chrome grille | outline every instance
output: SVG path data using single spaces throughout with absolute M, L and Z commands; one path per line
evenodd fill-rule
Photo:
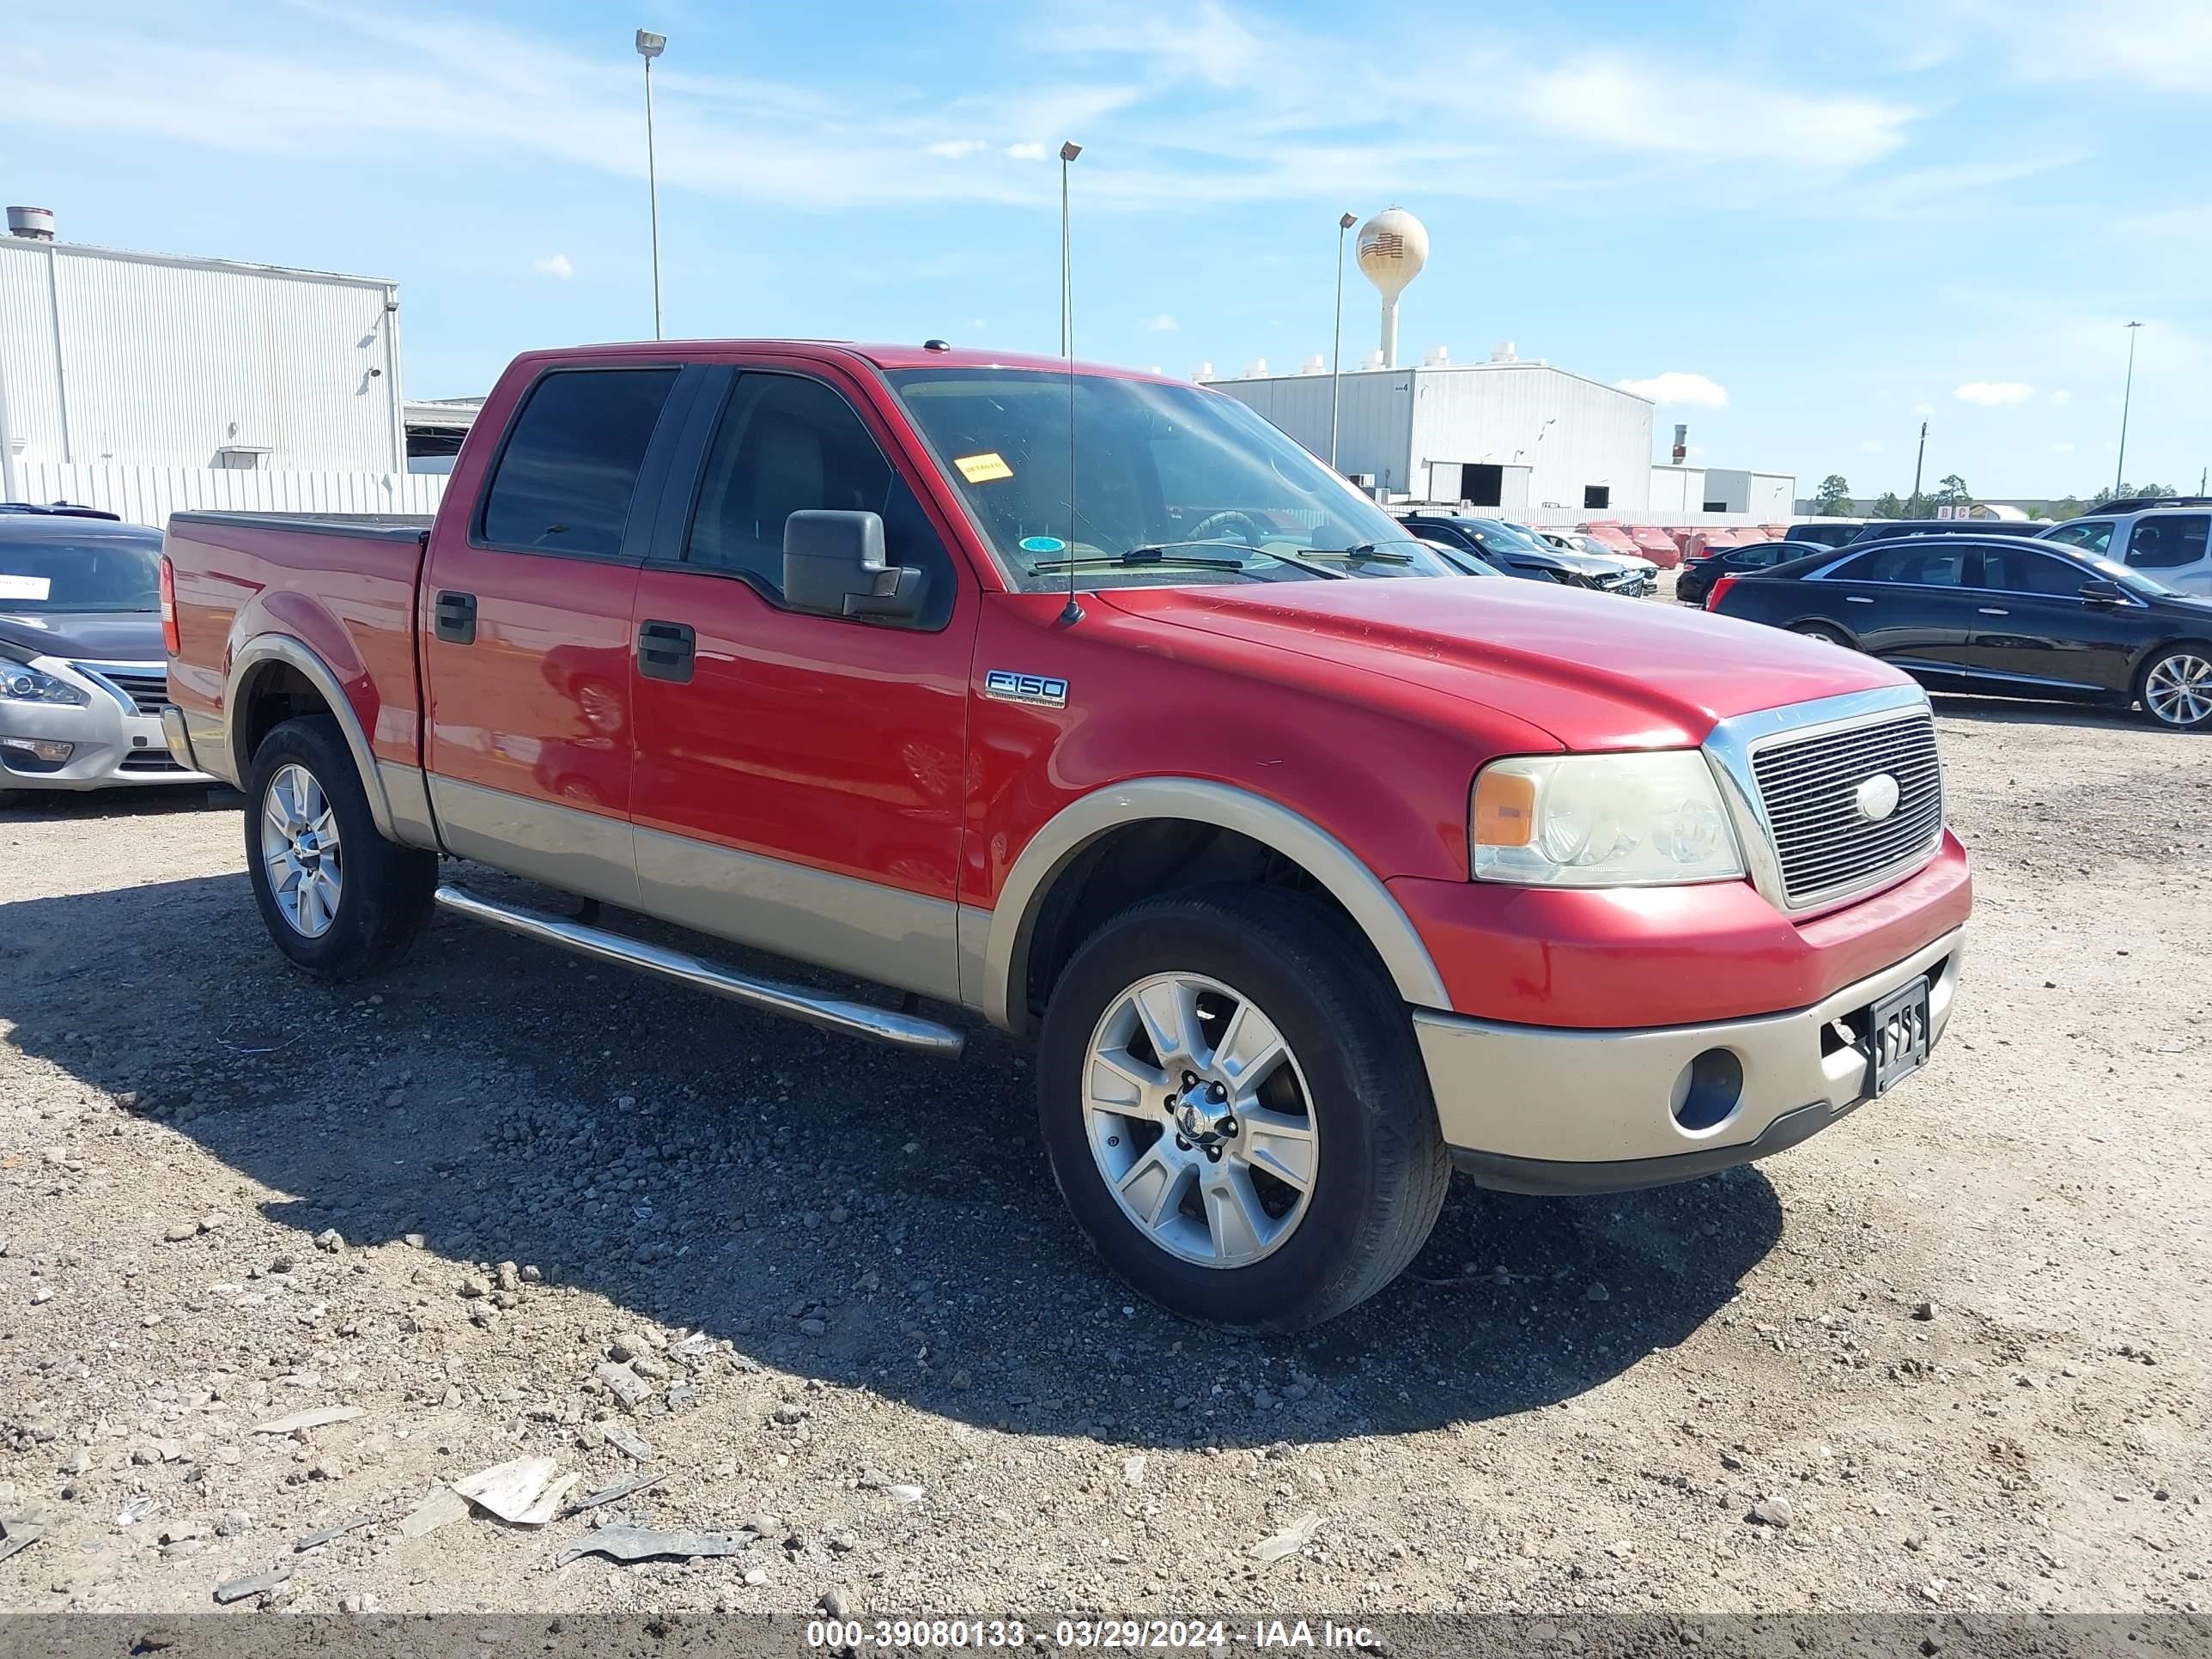
M 1922 711 L 1798 738 L 1777 740 L 1754 750 L 1751 763 L 1790 904 L 1798 908 L 1868 884 L 1925 856 L 1941 834 L 1944 813 L 1942 776 L 1931 714 Z M 1866 781 L 1885 773 L 1899 785 L 1898 805 L 1886 819 L 1870 822 L 1857 809 L 1857 790 Z
M 104 683 L 138 714 L 158 716 L 167 698 L 167 677 L 166 668 L 161 665 L 131 665 L 81 660 L 71 665 L 82 672 Z

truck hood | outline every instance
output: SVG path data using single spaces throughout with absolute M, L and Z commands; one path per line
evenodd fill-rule
M 19 612 L 0 608 L 0 644 L 41 656 L 112 662 L 161 662 L 167 657 L 157 611 Z
M 1523 581 L 1397 578 L 1237 586 L 1104 589 L 1092 597 L 1155 624 L 1236 638 L 1340 665 L 1353 672 L 1343 691 L 1355 699 L 1359 675 L 1387 676 L 1459 702 L 1479 704 L 1542 728 L 1569 750 L 1690 746 L 1702 742 L 1719 720 L 1755 710 L 1911 682 L 1871 658 L 1771 628 L 1673 606 Z

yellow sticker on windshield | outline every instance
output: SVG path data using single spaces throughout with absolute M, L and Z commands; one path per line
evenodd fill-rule
M 1012 477 L 1012 470 L 997 452 L 988 452 L 956 459 L 955 465 L 970 484 Z

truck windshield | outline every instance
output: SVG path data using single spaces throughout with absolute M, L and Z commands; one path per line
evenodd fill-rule
M 1070 513 L 1070 380 L 1047 371 L 989 368 L 924 368 L 890 372 L 887 378 L 1015 586 L 1025 592 L 1085 587 L 1456 574 L 1450 566 L 1291 439 L 1237 400 L 1198 388 L 1079 374 L 1073 396 L 1074 510 Z
M 0 612 L 139 612 L 156 610 L 161 538 L 156 532 L 82 533 L 41 527 L 39 534 L 23 534 L 18 529 L 0 536 Z

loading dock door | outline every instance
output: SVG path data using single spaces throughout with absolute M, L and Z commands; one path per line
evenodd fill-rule
M 1458 466 L 1459 485 L 1455 498 L 1474 507 L 1495 507 L 1502 505 L 1503 466 L 1492 464 L 1464 464 Z

